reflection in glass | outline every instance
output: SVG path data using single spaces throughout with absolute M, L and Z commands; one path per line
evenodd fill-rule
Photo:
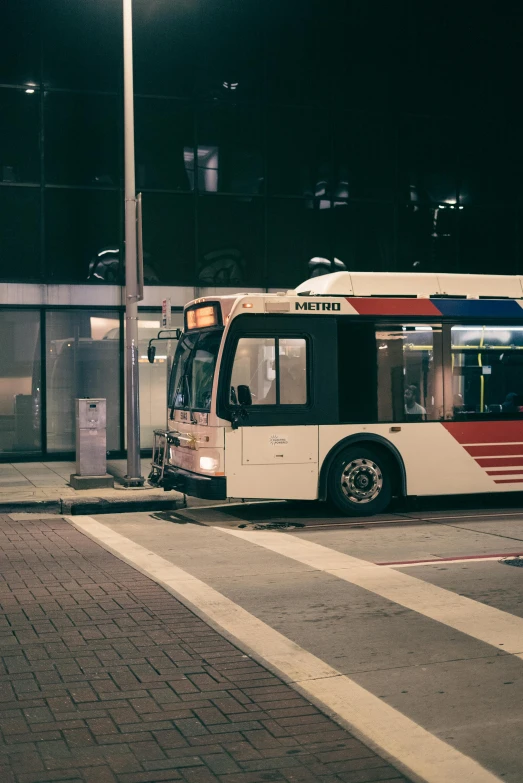
M 312 263 L 312 259 L 333 259 L 331 211 L 321 211 L 307 208 L 305 200 L 289 199 L 269 199 L 267 207 L 267 243 L 268 279 L 271 287 L 293 288 L 313 275 L 324 263 Z
M 2 336 L 0 343 L 0 452 L 26 452 L 39 451 L 41 447 L 40 433 L 41 419 L 40 322 L 39 311 L 0 311 L 0 332 Z
M 33 89 L 31 93 L 25 90 L 5 89 L 0 89 L 0 116 L 4 119 L 0 124 L 0 181 L 6 183 L 23 182 L 40 183 L 39 143 L 39 93 Z
M 119 185 L 119 152 L 117 116 L 118 106 L 116 96 L 63 92 L 47 92 L 45 98 L 45 124 L 46 166 L 45 175 L 47 184 L 94 185 L 107 187 Z
M 264 251 L 263 230 L 263 200 L 254 199 L 249 201 L 217 196 L 201 197 L 198 203 L 199 226 L 199 251 L 198 284 L 204 286 L 214 286 L 235 287 L 248 284 L 255 286 L 262 286 L 264 277 L 263 262 Z
M 195 261 L 194 197 L 190 195 L 181 195 L 148 192 L 143 195 L 143 233 L 145 278 L 150 284 L 193 285 L 195 277 Z
M 390 201 L 394 195 L 394 130 L 384 117 L 373 117 L 352 113 L 339 113 L 334 118 L 334 169 L 335 191 L 333 197 L 335 201 L 349 198 L 373 198 Z
M 216 105 L 201 109 L 198 117 L 197 128 L 198 143 L 197 147 L 198 187 L 199 191 L 257 194 L 263 191 L 263 170 L 261 150 L 261 118 L 258 110 L 244 107 Z
M 0 279 L 6 279 L 11 281 L 36 279 L 40 278 L 40 197 L 38 188 L 12 187 L 0 187 Z
M 269 111 L 268 122 L 268 147 L 267 160 L 269 192 L 273 194 L 307 196 L 309 200 L 320 208 L 329 208 L 333 185 L 331 181 L 331 141 L 328 131 L 328 126 L 321 110 L 316 108 L 288 107 L 284 106 Z
M 378 421 L 416 422 L 441 419 L 443 412 L 441 354 L 441 330 L 428 326 L 404 326 L 376 331 L 378 374 L 377 382 L 378 390 Z
M 68 87 L 76 90 L 81 89 L 114 91 L 118 89 L 121 77 L 122 37 L 122 3 L 105 0 L 90 0 L 86 3 L 82 0 L 47 0 L 38 4 L 42 10 L 42 33 L 44 81 L 48 87 Z
M 393 207 L 376 203 L 348 202 L 342 206 L 338 205 L 332 212 L 331 221 L 333 241 L 333 253 L 330 257 L 334 256 L 344 263 L 346 268 L 353 271 L 390 271 L 393 267 Z
M 47 447 L 49 451 L 72 451 L 75 447 L 75 399 L 81 397 L 99 397 L 107 399 L 107 450 L 116 450 L 120 448 L 120 376 L 119 372 L 120 354 L 119 340 L 120 324 L 117 314 L 108 311 L 70 310 L 66 311 L 47 311 L 46 316 L 47 423 Z
M 253 405 L 275 404 L 276 398 L 275 383 L 276 379 L 275 362 L 275 348 L 276 342 L 275 338 L 241 338 L 238 342 L 231 377 L 231 395 L 230 400 L 231 404 L 237 404 L 238 396 L 238 385 L 244 385 L 249 387 Z
M 398 271 L 419 272 L 457 272 L 457 205 L 437 204 L 424 206 L 411 203 L 400 208 L 399 217 L 399 246 Z
M 304 405 L 307 401 L 307 344 L 304 338 L 261 338 L 241 338 L 238 342 L 232 371 L 230 399 L 231 404 L 236 405 L 238 400 L 238 386 L 244 385 L 249 387 L 253 405 Z
M 119 246 L 119 196 L 118 192 L 53 189 L 47 188 L 45 192 L 46 267 L 48 276 L 58 282 L 83 282 L 87 281 L 112 282 L 118 280 L 116 251 Z
M 519 416 L 523 411 L 523 327 L 511 326 L 456 326 L 451 328 L 452 354 L 453 408 L 455 418 L 461 418 L 473 414 L 491 415 L 509 417 Z
M 468 273 L 489 274 L 516 274 L 518 270 L 516 264 L 517 242 L 517 223 L 516 212 L 512 207 L 500 208 L 477 208 L 465 206 L 458 211 L 460 246 L 460 271 Z
M 188 106 L 178 101 L 136 96 L 135 103 L 136 176 L 138 188 L 167 189 L 185 191 L 191 190 L 194 186 L 190 164 L 190 160 L 186 156 L 187 151 L 193 150 L 193 114 Z
M 404 118 L 399 135 L 399 152 L 400 186 L 405 200 L 419 207 L 433 203 L 448 205 L 457 205 L 457 135 L 449 119 L 445 118 L 408 117 Z

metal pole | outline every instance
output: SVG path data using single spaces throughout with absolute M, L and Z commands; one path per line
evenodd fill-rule
M 140 486 L 144 484 L 144 479 L 141 474 L 140 445 L 138 339 L 138 298 L 137 240 L 134 141 L 133 51 L 132 44 L 132 0 L 123 0 L 124 85 L 124 136 L 125 158 L 125 272 L 126 290 L 125 335 L 127 435 L 127 474 L 124 480 L 125 486 Z
M 170 338 L 166 343 L 166 398 L 167 402 L 166 407 L 166 429 L 169 429 L 169 418 L 170 414 L 169 403 L 169 396 L 170 378 L 172 367 L 172 355 L 171 357 L 172 346 Z M 163 300 L 163 310 L 165 314 L 164 316 L 162 312 L 162 328 L 171 329 L 171 320 L 172 316 L 171 299 L 167 298 L 166 300 Z

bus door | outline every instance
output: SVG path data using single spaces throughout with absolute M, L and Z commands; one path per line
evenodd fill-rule
M 231 497 L 313 499 L 318 497 L 318 448 L 320 423 L 331 423 L 330 418 L 334 416 L 337 384 L 336 362 L 328 359 L 331 345 L 335 351 L 335 319 L 302 316 L 274 317 L 249 316 L 241 318 L 232 332 L 224 355 L 229 357 L 226 388 L 228 417 L 238 424 L 237 428 L 227 431 L 225 442 L 225 469 L 227 480 L 227 494 Z

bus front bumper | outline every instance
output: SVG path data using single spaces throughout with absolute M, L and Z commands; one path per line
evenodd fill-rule
M 208 476 L 197 474 L 187 470 L 166 465 L 164 470 L 163 479 L 158 483 L 166 490 L 175 490 L 184 494 L 202 499 L 213 500 L 225 500 L 227 496 L 226 493 L 226 478 L 223 476 Z

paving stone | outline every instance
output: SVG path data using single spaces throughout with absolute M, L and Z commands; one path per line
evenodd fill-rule
M 399 772 L 273 675 L 228 642 L 163 589 L 92 542 L 59 517 L 15 520 L 0 514 L 0 694 L 0 728 L 4 734 L 4 753 L 0 762 L 0 783 L 175 783 L 408 783 Z

